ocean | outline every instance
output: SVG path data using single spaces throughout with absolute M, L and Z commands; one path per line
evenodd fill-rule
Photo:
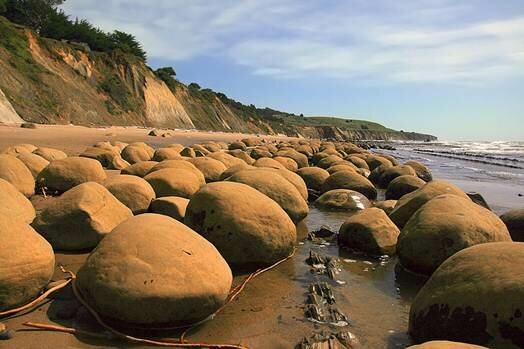
M 393 146 L 396 150 L 373 149 L 374 152 L 381 152 L 393 155 L 401 162 L 415 160 L 423 163 L 430 168 L 435 179 L 445 179 L 457 185 L 466 191 L 477 192 L 483 195 L 495 212 L 500 214 L 510 209 L 524 207 L 524 196 L 518 196 L 524 194 L 524 141 L 443 141 L 427 142 L 405 141 L 393 141 L 386 144 Z

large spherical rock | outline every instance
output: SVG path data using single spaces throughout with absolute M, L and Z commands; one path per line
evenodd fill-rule
M 55 259 L 51 245 L 40 235 L 26 223 L 16 220 L 0 216 L 0 237 L 2 244 L 0 251 L 0 292 L 0 312 L 12 309 L 30 302 L 36 298 L 40 292 L 48 283 L 53 275 Z
M 39 149 L 37 147 L 31 144 L 16 144 L 18 145 L 11 146 L 2 152 L 4 154 L 12 155 L 16 156 L 20 154 L 27 153 L 31 153 L 37 149 Z
M 391 181 L 400 176 L 404 176 L 409 175 L 416 177 L 416 173 L 410 166 L 404 165 L 396 165 L 398 166 L 393 166 L 389 168 L 385 169 L 380 178 L 378 183 L 381 188 L 387 188 L 387 187 Z
M 266 158 L 262 157 L 257 160 L 253 163 L 253 166 L 263 168 L 263 167 L 279 169 L 284 169 L 285 167 L 280 162 L 275 160 L 272 158 Z
M 84 150 L 85 151 L 78 156 L 83 157 L 94 159 L 100 162 L 103 167 L 109 168 L 112 163 L 114 162 L 114 158 L 121 158 L 119 150 L 116 146 L 114 149 L 110 149 L 97 147 L 91 147 Z
M 385 165 L 389 167 L 393 166 L 393 164 L 389 160 L 384 157 L 376 155 L 369 155 L 364 159 L 367 163 L 369 167 L 370 171 L 372 171 L 376 168 L 382 165 Z
M 228 147 L 229 150 L 236 150 L 234 149 L 246 150 L 247 148 L 246 144 L 241 141 L 235 141 L 237 142 L 232 142 Z
M 10 183 L 0 178 L 0 220 L 11 219 L 27 223 L 31 223 L 35 217 L 36 213 L 34 208 L 30 201 L 22 194 Z
M 383 210 L 376 208 L 368 208 L 352 215 L 344 222 L 339 231 L 339 243 L 352 248 L 369 254 L 376 255 L 393 254 L 395 251 L 399 230 L 395 225 L 388 217 Z
M 202 172 L 194 165 L 190 162 L 183 160 L 166 160 L 161 162 L 160 162 L 151 169 L 149 173 L 152 173 L 156 171 L 169 168 L 180 169 L 184 169 L 189 171 L 193 173 L 198 178 L 202 185 L 205 184 L 205 178 Z
M 375 201 L 373 205 L 373 207 L 376 207 L 382 209 L 389 217 L 389 215 L 394 208 L 397 202 L 397 200 L 385 200 L 383 201 Z
M 308 197 L 308 192 L 306 184 L 304 180 L 298 175 L 294 172 L 285 169 L 263 168 L 258 168 L 259 171 L 264 171 L 272 173 L 276 173 L 281 176 L 293 185 L 298 191 L 303 198 L 307 201 Z
M 508 229 L 511 236 L 514 241 L 519 241 L 524 242 L 524 209 L 516 209 L 507 212 L 500 216 L 501 220 L 504 222 Z
M 51 162 L 57 160 L 63 159 L 67 157 L 67 154 L 62 151 L 57 149 L 44 147 L 40 147 L 33 152 L 34 154 L 38 155 Z
M 425 185 L 426 182 L 416 176 L 410 175 L 403 175 L 395 178 L 388 184 L 387 189 L 385 195 L 386 199 L 391 200 L 389 199 L 397 200 L 401 198 L 401 197 L 418 189 Z
M 121 155 L 122 158 L 131 164 L 143 161 L 147 161 L 151 160 L 152 156 L 148 149 L 142 146 L 136 145 L 128 145 L 122 150 Z
M 87 182 L 100 182 L 106 179 L 107 176 L 100 163 L 93 159 L 78 157 L 70 157 L 59 160 L 53 161 L 42 171 L 41 171 L 36 180 L 37 187 L 45 187 L 51 190 L 55 190 L 62 192 L 66 191 L 80 184 Z
M 236 165 L 247 165 L 247 163 L 241 159 L 235 157 L 227 153 L 223 152 L 216 152 L 208 155 L 209 157 L 219 161 L 223 163 L 226 167 L 227 168 L 229 168 Z
M 334 155 L 330 155 L 326 157 L 324 157 L 318 161 L 317 166 L 322 168 L 326 169 L 344 161 L 341 157 Z
M 286 257 L 293 249 L 296 238 L 296 227 L 284 210 L 274 201 L 260 192 L 245 184 L 232 182 L 217 182 L 206 185 L 191 199 L 186 211 L 185 223 L 213 243 L 228 262 L 233 265 L 246 266 L 270 265 Z
M 196 175 L 195 172 L 184 168 L 166 168 L 152 172 L 143 178 L 153 187 L 157 197 L 172 196 L 178 196 L 186 198 L 189 198 L 200 189 L 201 186 L 205 184 L 204 180 Z
M 245 170 L 237 172 L 227 179 L 229 181 L 246 184 L 258 190 L 272 199 L 282 207 L 295 223 L 299 222 L 306 217 L 309 210 L 307 203 L 295 186 L 283 177 L 275 173 L 275 175 L 268 175 L 268 171 L 258 170 Z
M 153 161 L 157 161 L 160 162 L 166 160 L 170 160 L 181 159 L 182 157 L 177 149 L 173 147 L 168 147 L 166 148 L 161 148 L 156 150 L 152 159 Z
M 286 169 L 290 171 L 295 172 L 298 170 L 298 165 L 295 160 L 291 159 L 293 158 L 277 156 L 272 159 L 283 165 Z
M 141 161 L 133 164 L 124 168 L 121 170 L 121 174 L 125 174 L 137 176 L 142 177 L 146 176 L 151 170 L 152 168 L 158 164 L 158 162 L 154 161 Z
M 523 304 L 524 294 L 524 274 L 520 268 L 524 263 L 524 243 L 500 242 L 476 245 L 463 250 L 448 258 L 434 273 L 417 295 L 410 309 L 409 330 L 412 337 L 418 342 L 436 339 L 443 339 L 483 345 L 493 348 L 522 348 L 524 344 L 523 340 L 524 328 Z
M 470 246 L 483 243 L 501 241 L 512 241 L 509 233 L 503 222 L 492 212 L 466 199 L 451 194 L 447 194 L 436 197 L 424 204 L 410 219 L 403 229 L 398 241 L 397 250 L 402 265 L 409 270 L 419 273 L 429 275 L 446 259 L 455 253 Z
M 132 212 L 118 200 L 103 186 L 94 182 L 87 182 L 73 188 L 63 194 L 43 209 L 37 216 L 32 225 L 39 233 L 47 239 L 56 250 L 86 250 L 94 248 L 104 236 L 110 232 L 114 227 L 132 216 Z
M 347 166 L 349 165 L 342 163 L 340 163 L 327 168 L 328 173 L 332 174 L 336 172 L 343 171 L 348 171 L 358 173 L 357 168 L 356 170 L 354 166 Z
M 204 176 L 206 182 L 212 182 L 219 181 L 222 173 L 227 169 L 225 165 L 221 162 L 212 158 L 208 157 L 200 157 L 196 158 L 191 158 L 186 160 L 195 166 Z
M 427 182 L 431 181 L 432 179 L 432 174 L 430 170 L 423 164 L 419 162 L 415 161 L 409 161 L 404 164 L 413 168 L 419 178 Z
M 354 156 L 352 155 L 345 158 L 345 160 L 352 162 L 353 164 L 359 168 L 365 169 L 369 170 L 369 166 L 365 160 L 356 156 Z
M 445 194 L 451 194 L 469 199 L 467 195 L 460 189 L 447 181 L 441 180 L 436 180 L 427 183 L 421 188 L 403 196 L 397 203 L 393 211 L 391 212 L 390 217 L 396 225 L 400 228 L 404 226 L 412 215 L 424 204 L 437 196 Z
M 377 196 L 377 190 L 370 181 L 361 175 L 351 171 L 340 171 L 330 175 L 325 181 L 322 187 L 322 191 L 324 192 L 335 189 L 345 189 L 354 190 L 363 194 L 370 199 L 375 199 Z
M 413 345 L 406 348 L 407 349 L 489 349 L 485 347 L 472 344 L 458 342 L 446 341 L 441 341 L 437 340 L 435 341 L 431 341 L 427 342 L 417 345 Z
M 358 192 L 352 190 L 344 189 L 335 189 L 323 193 L 320 197 L 315 200 L 315 205 L 327 209 L 338 209 L 354 211 L 355 210 L 362 210 L 371 207 L 371 204 L 367 198 L 362 194 Z
M 189 205 L 189 199 L 173 196 L 166 197 L 162 197 L 154 200 L 151 204 L 151 212 L 169 216 L 183 223 L 188 203 Z
M 0 178 L 5 180 L 11 183 L 18 190 L 24 195 L 28 197 L 33 195 L 35 191 L 35 181 L 31 172 L 23 162 L 16 157 L 12 155 L 0 155 Z
M 277 156 L 286 157 L 288 157 L 292 159 L 297 163 L 299 169 L 300 168 L 309 166 L 308 163 L 308 158 L 304 154 L 300 153 L 293 149 L 288 149 L 286 150 L 281 150 L 276 153 Z
M 236 149 L 238 150 L 231 150 L 227 153 L 239 159 L 243 160 L 246 164 L 251 165 L 256 161 L 248 154 L 248 152 L 240 150 Z
M 121 202 L 129 208 L 135 215 L 147 212 L 151 203 L 156 197 L 155 192 L 149 183 L 145 180 L 137 176 L 127 175 L 118 175 L 107 178 L 102 184 L 105 187 Z
M 306 184 L 307 188 L 317 191 L 321 191 L 323 185 L 325 181 L 330 175 L 327 171 L 321 168 L 317 167 L 303 167 L 298 169 L 296 173 L 303 179 Z
M 232 274 L 230 268 L 214 246 L 188 227 L 169 217 L 156 214 L 143 214 L 132 218 L 121 224 L 105 237 L 89 257 L 78 273 L 77 285 L 86 301 L 101 315 L 128 323 L 149 325 L 160 324 L 189 324 L 202 320 L 213 313 L 224 304 L 232 283 Z
M 23 162 L 30 171 L 34 178 L 36 179 L 38 175 L 43 169 L 49 165 L 49 161 L 35 154 L 31 153 L 20 153 L 17 157 L 19 160 Z
M 389 163 L 385 163 L 373 169 L 369 174 L 367 178 L 373 183 L 374 183 L 378 184 L 384 172 L 389 168 L 394 167 Z

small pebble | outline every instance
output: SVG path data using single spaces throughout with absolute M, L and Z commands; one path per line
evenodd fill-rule
M 8 330 L 4 323 L 0 323 L 0 340 L 8 340 L 12 338 L 14 334 L 12 330 Z

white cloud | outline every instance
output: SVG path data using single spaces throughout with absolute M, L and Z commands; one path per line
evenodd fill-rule
M 385 0 L 372 2 L 363 0 L 321 2 L 310 0 L 242 0 L 207 1 L 203 0 L 174 0 L 141 1 L 107 0 L 99 6 L 88 0 L 66 1 L 66 11 L 84 16 L 106 30 L 121 29 L 135 34 L 142 42 L 151 57 L 177 61 L 206 55 L 222 57 L 250 68 L 254 74 L 278 78 L 328 77 L 381 83 L 398 82 L 433 82 L 450 81 L 462 83 L 476 83 L 492 80 L 524 76 L 524 14 L 513 14 L 512 18 L 491 16 L 475 1 L 464 1 L 457 5 L 449 0 L 392 1 Z

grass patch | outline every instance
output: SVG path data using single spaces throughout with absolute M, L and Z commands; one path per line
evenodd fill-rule
M 130 93 L 127 88 L 117 76 L 112 75 L 102 81 L 99 85 L 99 89 L 109 95 L 113 101 L 125 111 L 135 110 L 135 106 Z M 106 106 L 111 114 L 115 114 L 116 110 L 109 108 L 106 102 Z M 110 111 L 113 110 L 113 112 Z

